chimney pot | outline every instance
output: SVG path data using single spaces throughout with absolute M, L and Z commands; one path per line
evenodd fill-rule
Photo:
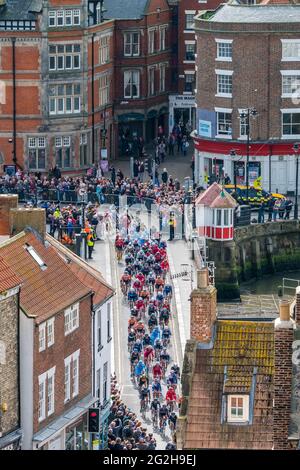
M 290 302 L 287 300 L 281 300 L 279 306 L 280 320 L 283 321 L 289 321 L 290 319 Z
M 208 270 L 207 268 L 203 268 L 203 269 L 197 271 L 197 288 L 200 289 L 207 288 L 209 284 Z

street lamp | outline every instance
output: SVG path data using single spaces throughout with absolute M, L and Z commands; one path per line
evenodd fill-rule
M 257 110 L 254 108 L 248 108 L 243 110 L 240 114 L 240 118 L 242 123 L 246 125 L 247 145 L 247 149 L 246 170 L 246 192 L 247 204 L 249 200 L 249 164 L 250 142 L 250 116 L 254 118 L 257 117 Z
M 237 166 L 235 161 L 233 159 L 234 165 L 234 180 L 235 192 L 235 196 L 237 192 Z M 230 155 L 231 157 L 235 157 L 236 155 L 236 151 L 237 150 L 234 149 L 230 150 Z
M 294 219 L 297 220 L 298 218 L 298 181 L 299 157 L 299 145 L 300 144 L 296 143 L 293 145 L 293 149 L 296 155 L 296 188 L 295 195 L 294 214 Z

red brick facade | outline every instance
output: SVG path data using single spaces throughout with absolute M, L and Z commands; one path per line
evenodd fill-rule
M 70 333 L 66 337 L 64 331 L 65 321 L 64 310 L 55 316 L 54 344 L 43 351 L 39 352 L 39 330 L 38 325 L 35 329 L 34 342 L 34 373 L 33 377 L 34 395 L 33 404 L 34 402 L 33 427 L 34 434 L 45 427 L 51 422 L 60 416 L 76 403 L 91 393 L 92 389 L 92 366 L 91 307 L 91 295 L 80 301 L 79 314 L 79 328 Z M 39 423 L 38 418 L 39 390 L 38 376 L 42 374 L 50 369 L 56 365 L 55 376 L 55 383 L 54 388 L 55 392 L 54 413 Z M 65 393 L 65 370 L 64 359 L 78 350 L 80 350 L 79 361 L 79 392 L 77 396 L 72 399 L 72 386 L 71 389 L 71 399 L 66 403 L 64 403 Z

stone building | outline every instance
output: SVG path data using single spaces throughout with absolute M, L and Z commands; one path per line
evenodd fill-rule
M 198 15 L 195 21 L 195 28 L 197 40 L 197 125 L 194 140 L 196 149 L 195 156 L 195 180 L 203 186 L 205 176 L 213 174 L 221 176 L 227 173 L 233 182 L 236 177 L 238 183 L 242 184 L 246 183 L 246 172 L 247 153 L 249 153 L 248 173 L 250 186 L 257 177 L 261 176 L 263 187 L 267 190 L 295 193 L 296 160 L 293 145 L 300 138 L 299 115 L 299 36 L 300 4 L 280 5 L 239 5 L 234 3 L 222 5 L 213 12 L 206 12 Z M 246 142 L 249 133 L 249 146 Z
M 20 424 L 20 373 L 19 328 L 19 302 L 20 288 L 22 281 L 3 259 L 4 258 L 0 258 L 0 450 L 11 450 L 20 449 L 22 442 L 22 432 Z
M 225 318 L 218 314 L 216 300 L 216 288 L 208 283 L 208 271 L 204 269 L 198 272 L 197 288 L 191 293 L 191 337 L 186 346 L 182 376 L 182 390 L 183 398 L 177 431 L 177 442 L 180 449 L 202 448 L 211 449 L 246 449 L 285 450 L 298 448 L 300 439 L 299 426 L 299 355 L 298 340 L 300 328 L 299 315 L 300 289 L 296 290 L 295 311 L 289 301 L 282 301 L 280 305 L 280 316 L 274 320 L 272 314 L 259 319 L 245 312 Z

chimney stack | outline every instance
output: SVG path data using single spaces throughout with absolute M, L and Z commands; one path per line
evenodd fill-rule
M 274 382 L 274 397 L 273 420 L 273 450 L 287 450 L 290 448 L 288 440 L 291 406 L 292 384 L 292 346 L 294 339 L 294 329 L 295 323 L 290 317 L 290 303 L 284 299 L 279 305 L 280 315 L 275 321 L 275 328 L 274 337 L 275 341 Z
M 33 228 L 39 233 L 43 240 L 45 240 L 46 232 L 46 213 L 44 209 L 38 208 L 19 208 L 17 209 L 12 209 L 10 212 L 10 235 L 13 236 L 21 232 L 27 227 Z
M 14 194 L 0 194 L 0 235 L 10 235 L 10 225 L 9 221 L 10 215 L 10 210 L 12 209 L 16 209 L 18 206 L 18 195 Z
M 193 290 L 191 294 L 191 323 L 190 327 L 191 335 L 191 339 L 201 342 L 209 343 L 211 341 L 213 332 L 213 326 L 216 319 L 217 291 L 215 287 L 209 284 L 208 268 L 204 268 L 197 272 L 197 289 Z

